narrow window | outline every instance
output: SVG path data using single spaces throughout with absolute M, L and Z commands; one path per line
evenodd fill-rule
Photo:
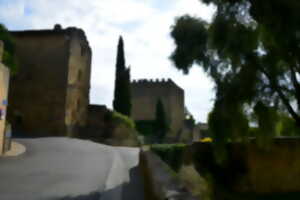
M 80 69 L 78 72 L 78 76 L 77 80 L 80 81 L 81 81 L 82 77 L 82 71 Z

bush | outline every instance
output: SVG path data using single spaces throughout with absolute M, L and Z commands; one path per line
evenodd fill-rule
M 156 145 L 151 145 L 150 149 L 155 153 L 165 162 L 176 172 L 178 172 L 183 164 L 183 158 L 184 152 L 187 146 L 188 145 L 182 144 L 154 144 Z
M 10 34 L 4 25 L 0 24 L 0 41 L 1 39 L 4 43 L 3 61 L 4 64 L 10 69 L 12 73 L 15 73 L 17 68 L 17 64 L 15 58 L 14 59 L 15 47 L 14 42 Z
M 137 132 L 135 128 L 135 124 L 133 120 L 121 114 L 110 110 L 105 108 L 104 110 L 91 117 L 92 120 L 89 119 L 85 127 L 84 126 L 77 137 L 82 139 L 86 139 L 91 140 L 95 142 L 115 146 L 124 146 L 135 147 L 140 145 L 140 142 L 138 141 Z
M 122 123 L 128 127 L 128 128 L 135 129 L 135 122 L 131 119 L 125 115 L 122 114 L 114 111 L 111 116 L 113 121 L 116 123 Z
M 299 128 L 298 127 L 294 119 L 287 115 L 282 113 L 280 116 L 280 136 L 299 136 L 300 134 Z
M 135 122 L 136 123 L 136 127 L 139 133 L 142 135 L 146 136 L 153 135 L 153 134 L 155 131 L 155 121 L 153 120 L 140 120 Z

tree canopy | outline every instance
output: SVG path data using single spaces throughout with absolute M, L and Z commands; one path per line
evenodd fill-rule
M 213 133 L 217 135 L 216 142 L 228 139 L 240 139 L 248 133 L 249 127 L 249 119 L 253 119 L 263 132 L 276 132 L 274 122 L 280 118 L 275 117 L 276 113 L 283 113 L 285 117 L 292 118 L 296 126 L 300 127 L 300 86 L 299 82 L 300 76 L 300 17 L 298 13 L 300 9 L 300 1 L 294 0 L 284 1 L 280 0 L 201 0 L 207 4 L 213 4 L 217 9 L 211 22 L 207 22 L 201 19 L 187 15 L 177 18 L 172 30 L 171 35 L 175 42 L 176 48 L 170 57 L 177 68 L 187 73 L 194 64 L 201 66 L 214 82 L 216 94 L 214 108 L 209 117 L 209 125 Z
M 9 32 L 5 26 L 1 24 L 0 25 L 0 41 L 1 39 L 4 43 L 4 44 L 3 63 L 14 72 L 16 71 L 17 66 L 16 61 L 14 57 L 15 51 L 15 47 L 14 42 Z

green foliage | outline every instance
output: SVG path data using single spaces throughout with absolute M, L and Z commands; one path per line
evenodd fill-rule
M 116 123 L 121 123 L 125 124 L 128 128 L 135 129 L 135 124 L 133 120 L 127 116 L 120 113 L 114 111 L 111 116 L 113 121 Z
M 229 141 L 236 142 L 241 142 L 245 141 L 246 137 L 248 136 L 249 132 L 248 120 L 243 111 L 241 105 L 238 106 L 233 103 L 235 102 L 227 101 L 222 101 L 220 100 L 215 102 L 215 106 L 213 110 L 209 115 L 208 122 L 209 127 L 209 131 L 213 139 L 213 144 L 215 148 L 216 157 L 220 163 L 227 158 L 226 145 Z
M 136 125 L 138 133 L 143 136 L 143 141 L 145 144 L 149 144 L 158 143 L 160 140 L 156 131 L 157 131 L 156 126 L 156 121 L 154 120 L 138 120 L 140 121 L 136 121 Z
M 155 135 L 156 133 L 159 140 L 159 142 L 162 142 L 166 135 L 169 130 L 169 126 L 166 117 L 164 106 L 161 100 L 159 99 L 157 102 L 156 109 L 156 113 L 155 111 L 156 116 L 155 123 Z
M 114 97 L 113 104 L 114 110 L 125 115 L 130 116 L 131 112 L 131 101 L 130 80 L 130 69 L 125 67 L 124 46 L 123 40 L 121 36 L 120 37 L 118 45 L 117 57 L 116 68 L 116 73 L 115 84 Z
M 169 130 L 169 125 L 167 121 L 165 112 L 163 104 L 161 100 L 158 100 L 156 107 L 156 109 L 155 116 L 156 114 L 155 120 L 144 120 L 136 121 L 137 130 L 141 135 L 145 136 L 146 143 L 162 143 L 166 135 Z
M 151 120 L 140 120 L 135 122 L 136 123 L 136 127 L 138 131 L 141 135 L 148 136 L 153 135 L 153 134 L 155 131 L 155 121 Z
M 300 131 L 299 128 L 293 119 L 287 115 L 283 113 L 284 114 L 279 115 L 280 124 L 279 126 L 280 132 L 280 136 L 298 136 L 300 135 Z
M 254 110 L 255 116 L 257 117 L 257 121 L 259 129 L 258 128 L 256 136 L 258 144 L 262 147 L 268 144 L 270 140 L 274 137 L 279 135 L 279 117 L 277 111 L 273 108 L 268 107 L 261 102 L 259 102 L 255 105 Z
M 296 0 L 283 1 L 277 0 L 272 1 L 246 0 L 231 1 L 225 0 L 202 0 L 207 4 L 212 3 L 216 8 L 216 12 L 210 24 L 200 19 L 186 15 L 176 19 L 171 34 L 176 44 L 176 48 L 171 57 L 177 68 L 187 73 L 194 63 L 200 65 L 215 83 L 216 99 L 214 108 L 209 119 L 210 132 L 214 135 L 214 141 L 219 146 L 223 146 L 228 141 L 241 141 L 253 131 L 249 132 L 248 121 L 249 117 L 255 114 L 259 127 L 258 133 L 263 139 L 280 134 L 278 112 L 292 117 L 295 125 L 300 126 L 300 85 L 298 79 L 300 72 L 300 44 L 300 16 L 298 12 L 300 8 L 300 2 Z M 289 135 L 286 131 L 294 125 L 285 120 L 283 133 Z
M 124 114 L 128 116 L 132 115 L 131 114 L 132 103 L 131 102 L 131 88 L 130 84 L 131 86 L 130 79 L 130 68 L 127 68 L 125 71 L 125 75 L 123 88 L 124 92 L 123 90 L 124 96 L 123 100 L 124 108 Z
M 204 53 L 203 53 L 206 48 L 205 43 L 208 37 L 206 30 L 206 22 L 189 16 L 184 16 L 177 19 L 176 24 L 173 28 L 173 30 L 171 34 L 175 41 L 177 48 L 173 53 L 171 57 L 177 67 L 187 73 L 189 69 L 194 63 L 201 64 L 206 61 L 206 57 Z
M 256 105 L 255 110 L 256 114 L 253 116 L 255 117 L 254 122 L 259 126 L 257 127 L 251 127 L 249 130 L 249 136 L 258 138 L 258 143 L 259 143 L 261 147 L 270 144 L 271 140 L 274 136 L 298 136 L 300 135 L 300 131 L 294 119 L 289 116 L 285 113 L 281 113 L 276 111 L 274 108 L 265 106 L 260 101 L 260 103 Z
M 183 163 L 183 155 L 186 148 L 186 145 L 184 144 L 154 144 L 156 145 L 151 145 L 151 150 L 155 153 L 165 162 L 176 172 L 178 172 L 180 169 Z
M 16 72 L 17 66 L 17 65 L 16 61 L 14 57 L 15 53 L 15 47 L 13 39 L 8 31 L 4 25 L 0 24 L 0 41 L 1 39 L 4 43 L 3 64 L 4 63 L 12 72 L 12 73 Z

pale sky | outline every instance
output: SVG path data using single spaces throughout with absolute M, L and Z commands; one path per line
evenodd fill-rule
M 91 103 L 98 104 L 105 104 L 111 108 L 113 95 L 116 55 L 118 38 L 120 34 L 124 37 L 125 48 L 126 64 L 131 66 L 131 79 L 142 79 L 171 78 L 178 85 L 185 90 L 185 103 L 189 111 L 193 114 L 197 121 L 205 122 L 208 114 L 212 108 L 214 94 L 212 81 L 207 77 L 199 66 L 194 66 L 189 75 L 185 75 L 176 69 L 168 58 L 171 54 L 175 47 L 173 41 L 170 36 L 171 27 L 174 23 L 176 17 L 185 14 L 200 17 L 206 20 L 210 20 L 214 12 L 214 8 L 205 6 L 197 0 L 0 0 L 0 23 L 3 23 L 9 30 L 40 29 L 52 29 L 55 24 L 61 24 L 63 28 L 71 26 L 75 26 L 84 30 L 86 34 L 93 52 L 92 63 L 91 91 L 90 96 Z

